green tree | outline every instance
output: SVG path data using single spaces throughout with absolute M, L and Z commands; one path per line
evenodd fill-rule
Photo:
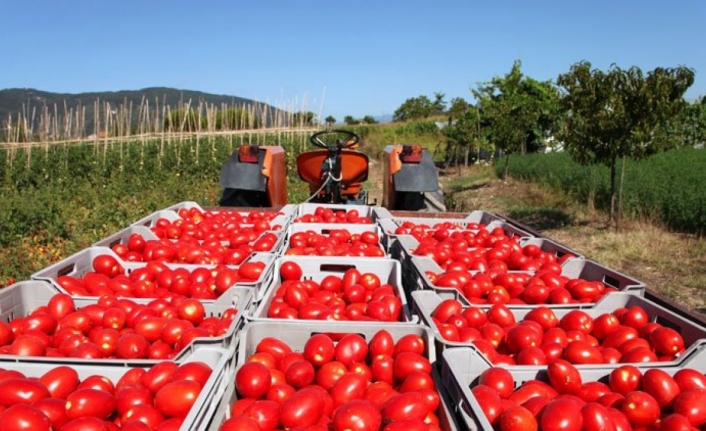
M 225 110 L 218 111 L 216 115 L 216 130 L 239 130 L 243 129 L 260 128 L 261 126 L 261 121 L 257 118 L 253 118 L 251 114 L 248 110 L 241 108 L 229 108 Z
M 294 113 L 292 117 L 292 125 L 295 127 L 304 127 L 311 126 L 315 125 L 316 121 L 316 116 L 314 112 L 308 111 L 300 111 Z
M 437 106 L 427 96 L 423 95 L 416 97 L 407 99 L 393 114 L 393 121 L 406 121 L 426 118 L 432 115 L 436 112 Z M 443 93 L 436 93 L 441 96 L 442 101 L 443 99 Z
M 460 148 L 464 152 L 464 165 L 468 166 L 471 152 L 475 150 L 479 152 L 481 149 L 488 149 L 488 144 L 481 126 L 481 114 L 477 107 L 471 105 L 466 107 L 466 110 L 451 124 L 443 129 L 443 133 L 447 140 L 447 158 L 446 156 L 447 167 L 453 157 L 458 165 L 457 153 Z
M 440 115 L 444 113 L 446 109 L 445 94 L 442 92 L 435 92 L 434 95 L 435 99 L 432 105 L 432 110 L 433 108 L 432 115 Z
M 377 124 L 378 122 L 374 117 L 370 115 L 365 115 L 361 121 L 361 123 L 366 124 Z
M 675 135 L 675 139 L 679 140 L 683 146 L 687 146 L 692 147 L 706 144 L 706 95 L 687 105 L 683 111 L 675 120 L 672 128 Z
M 451 99 L 450 103 L 450 107 L 447 113 L 449 117 L 450 122 L 454 120 L 454 119 L 458 119 L 462 116 L 467 112 L 469 108 L 469 104 L 465 99 L 458 97 Z
M 336 122 L 336 118 L 330 115 L 329 115 L 324 120 L 327 126 L 333 126 Z
M 192 109 L 183 108 L 170 111 L 164 120 L 164 129 L 173 132 L 193 132 L 199 130 L 199 117 L 196 111 Z
M 344 117 L 344 123 L 347 125 L 356 125 L 360 123 L 361 122 L 350 115 L 348 115 Z
M 645 75 L 640 68 L 622 69 L 614 65 L 606 71 L 592 69 L 591 62 L 583 61 L 572 66 L 569 72 L 559 76 L 557 82 L 565 92 L 562 102 L 567 112 L 565 125 L 558 136 L 574 159 L 581 164 L 602 163 L 610 167 L 610 221 L 615 220 L 618 228 L 620 201 L 617 216 L 615 211 L 616 169 L 618 160 L 622 159 L 624 168 L 625 158 L 641 159 L 679 144 L 670 129 L 675 119 L 682 113 L 686 103 L 682 97 L 694 81 L 694 70 L 685 67 L 669 68 L 657 68 Z
M 508 74 L 503 77 L 494 77 L 489 83 L 481 83 L 473 93 L 476 98 L 483 117 L 482 121 L 487 131 L 489 140 L 497 147 L 507 154 L 516 152 L 525 153 L 529 150 L 536 150 L 558 127 L 561 116 L 560 94 L 551 81 L 540 82 L 521 73 L 521 62 L 517 59 Z

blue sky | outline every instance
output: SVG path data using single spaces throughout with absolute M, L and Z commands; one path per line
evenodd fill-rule
M 706 94 L 706 1 L 600 0 L 493 1 L 453 0 L 366 0 L 350 1 L 318 0 L 64 0 L 0 0 L 0 46 L 4 47 L 0 69 L 0 88 L 29 87 L 49 91 L 71 93 L 94 91 L 134 90 L 154 86 L 165 86 L 252 98 L 290 109 L 305 109 L 334 118 L 391 115 L 407 98 L 444 92 L 447 101 L 456 96 L 471 99 L 470 92 L 478 83 L 508 72 L 514 60 L 521 59 L 523 73 L 540 80 L 553 79 L 577 61 L 587 60 L 603 70 L 613 63 L 625 68 L 635 65 L 645 70 L 683 65 L 696 69 L 696 80 L 686 97 L 691 98 Z

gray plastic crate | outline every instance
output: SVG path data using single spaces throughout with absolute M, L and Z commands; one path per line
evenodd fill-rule
M 56 281 L 58 277 L 63 275 L 81 278 L 87 273 L 93 271 L 92 262 L 98 256 L 107 254 L 117 259 L 125 270 L 125 275 L 137 269 L 146 267 L 147 263 L 143 262 L 124 262 L 111 249 L 104 247 L 89 247 L 70 256 L 44 269 L 32 274 L 31 279 L 45 281 L 51 284 L 60 292 L 67 293 Z M 252 282 L 236 282 L 235 287 L 251 288 L 255 291 L 256 301 L 260 299 L 264 293 L 264 289 L 271 284 L 274 276 L 273 272 L 276 254 L 268 253 L 254 253 L 243 262 L 263 262 L 265 267 L 259 279 Z M 198 265 L 170 263 L 166 266 L 172 269 L 185 268 L 190 272 L 198 268 L 216 268 L 216 265 Z M 216 300 L 200 300 L 205 304 L 225 304 L 231 302 L 229 291 Z M 91 296 L 73 296 L 76 298 L 97 299 Z
M 226 349 L 204 346 L 196 349 L 188 355 L 176 361 L 180 364 L 200 361 L 211 367 L 212 372 L 179 430 L 184 431 L 197 429 L 209 420 L 215 410 L 215 406 L 224 394 L 226 387 L 223 377 L 227 374 L 226 367 L 230 354 Z M 60 365 L 67 365 L 76 371 L 81 380 L 96 374 L 106 377 L 115 383 L 132 368 L 149 368 L 154 363 L 142 362 L 131 362 L 104 364 L 97 365 L 78 361 L 64 361 Z M 13 361 L 0 357 L 0 367 L 21 372 L 28 377 L 39 377 L 57 366 L 57 362 L 41 361 L 31 362 Z
M 191 355 L 200 344 L 228 350 L 234 352 L 240 340 L 241 330 L 245 322 L 244 316 L 253 302 L 253 288 L 241 287 L 233 287 L 216 302 L 204 305 L 207 317 L 214 316 L 221 316 L 228 308 L 235 307 L 238 311 L 225 334 L 217 337 L 199 338 L 176 354 L 175 360 L 180 360 Z M 0 290 L 0 320 L 8 322 L 16 318 L 28 316 L 32 311 L 38 307 L 46 305 L 52 297 L 58 293 L 56 288 L 44 281 L 36 280 L 28 280 L 19 282 Z M 57 363 L 64 363 L 68 361 L 78 363 L 126 363 L 130 364 L 134 362 L 153 364 L 161 361 L 144 359 L 134 360 L 112 359 L 83 360 L 74 358 L 32 357 L 22 357 L 7 355 L 0 355 L 0 360 L 8 360 L 12 358 L 22 361 L 35 361 Z M 97 303 L 98 298 L 74 297 L 74 302 L 77 309 Z M 130 299 L 139 304 L 148 304 L 151 300 L 145 299 Z M 234 359 L 229 365 L 234 366 Z
M 474 347 L 446 349 L 441 355 L 440 361 L 442 383 L 455 403 L 451 409 L 459 416 L 459 424 L 472 431 L 492 431 L 493 429 L 471 391 L 471 387 L 477 385 L 478 379 L 483 372 L 491 367 Z M 635 364 L 643 373 L 650 368 L 658 368 L 673 376 L 679 369 L 690 368 L 702 373 L 706 372 L 706 342 L 700 342 L 697 348 L 684 355 L 678 366 L 661 366 L 656 363 Z M 509 369 L 515 381 L 516 388 L 528 381 L 536 379 L 548 382 L 546 367 L 515 367 Z M 583 382 L 589 382 L 598 381 L 606 383 L 609 375 L 613 368 L 578 367 Z
M 544 252 L 550 253 L 556 256 L 557 258 L 561 258 L 568 254 L 574 257 L 585 257 L 584 255 L 558 242 L 545 238 L 530 237 L 526 238 L 522 238 L 519 243 L 522 248 L 528 245 L 537 245 Z
M 383 251 L 386 251 L 384 236 L 380 227 L 376 224 L 359 224 L 341 223 L 337 224 L 315 223 L 291 223 L 287 229 L 286 238 L 283 242 L 282 251 L 284 254 L 290 247 L 290 239 L 293 234 L 300 233 L 305 233 L 310 231 L 328 237 L 332 231 L 345 230 L 352 234 L 361 234 L 367 232 L 371 232 L 377 235 L 381 239 L 378 244 Z M 344 258 L 350 259 L 349 256 Z
M 235 390 L 234 378 L 230 378 L 222 398 L 217 403 L 214 413 L 210 422 L 203 427 L 195 428 L 194 431 L 218 431 L 223 423 L 231 417 L 231 410 L 232 406 L 237 400 L 237 394 Z M 451 409 L 454 404 L 451 400 L 448 392 L 445 388 L 436 367 L 433 367 L 433 377 L 441 399 L 440 405 L 437 414 L 439 421 L 439 426 L 442 431 L 455 431 L 463 429 L 459 425 L 455 416 Z
M 675 330 L 680 333 L 684 340 L 687 349 L 684 355 L 688 356 L 693 349 L 698 347 L 701 341 L 706 341 L 706 327 L 681 316 L 645 298 L 628 293 L 616 292 L 605 296 L 595 304 L 581 309 L 594 319 L 603 314 L 612 312 L 619 308 L 624 307 L 641 306 L 649 316 L 651 322 L 655 322 Z M 427 290 L 412 292 L 412 305 L 423 323 L 430 327 L 436 341 L 436 346 L 439 352 L 448 348 L 469 347 L 470 343 L 451 342 L 444 339 L 433 322 L 431 316 L 435 308 L 445 299 L 450 297 L 443 297 L 435 292 Z M 521 321 L 534 307 L 512 308 L 516 321 Z M 573 309 L 554 309 L 555 314 L 559 320 Z M 681 359 L 669 362 L 659 362 L 659 364 L 671 366 L 677 364 Z M 480 308 L 489 309 L 488 305 Z M 612 365 L 602 365 L 606 367 L 612 367 Z
M 330 209 L 335 212 L 347 212 L 354 209 L 358 211 L 360 217 L 370 217 L 371 223 L 375 223 L 378 215 L 385 217 L 389 214 L 389 212 L 381 211 L 375 211 L 376 207 L 365 205 L 330 204 L 306 203 L 297 204 L 293 217 L 293 223 L 302 223 L 296 219 L 305 215 L 314 215 L 317 208 L 325 208 Z
M 620 292 L 628 292 L 634 295 L 643 296 L 646 288 L 645 283 L 634 278 L 599 264 L 595 261 L 579 257 L 574 257 L 566 260 L 562 265 L 562 275 L 572 279 L 582 279 L 588 281 L 601 281 L 607 286 L 615 288 Z M 427 272 L 442 273 L 443 269 L 431 258 L 424 256 L 411 256 L 412 265 L 405 270 L 405 286 L 412 291 L 425 289 L 429 289 L 439 292 L 458 292 L 452 288 L 435 287 L 426 274 Z M 580 303 L 578 304 L 542 304 L 554 309 L 591 307 L 591 303 Z M 518 308 L 527 307 L 527 305 L 507 304 L 511 308 Z M 510 271 L 510 273 L 528 273 L 523 271 Z
M 140 225 L 133 225 L 117 232 L 93 244 L 94 247 L 106 247 L 111 248 L 116 245 L 121 244 L 127 245 L 129 239 L 131 235 L 136 234 L 140 235 L 145 241 L 154 240 L 159 240 L 159 238 L 149 227 Z
M 405 293 L 402 287 L 400 263 L 396 260 L 383 258 L 357 258 L 342 262 L 341 258 L 312 256 L 282 256 L 276 260 L 273 271 L 274 275 L 272 284 L 268 287 L 264 297 L 251 318 L 256 319 L 268 319 L 267 313 L 275 293 L 282 283 L 279 271 L 282 262 L 295 262 L 302 268 L 303 278 L 319 282 L 328 275 L 342 276 L 349 269 L 353 268 L 357 269 L 362 273 L 373 273 L 379 277 L 382 284 L 389 283 L 394 287 L 402 303 L 402 315 L 406 322 L 414 322 Z M 350 326 L 351 321 L 346 320 L 339 322 Z M 398 324 L 385 322 L 385 325 Z M 312 320 L 303 320 L 307 322 L 317 322 Z M 282 319 L 274 319 L 278 322 L 282 322 Z M 338 323 L 330 321 L 328 323 Z M 378 322 L 379 326 L 383 322 Z

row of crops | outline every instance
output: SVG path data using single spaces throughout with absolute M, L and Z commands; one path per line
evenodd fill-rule
M 645 286 L 640 280 L 604 266 L 551 239 L 539 237 L 498 216 L 484 212 L 403 218 L 378 207 L 304 204 L 286 206 L 277 211 L 206 210 L 192 202 L 182 202 L 148 214 L 61 261 L 35 272 L 30 279 L 0 290 L 0 368 L 19 372 L 0 380 L 0 429 L 10 429 L 30 417 L 32 429 L 245 430 L 517 430 L 688 429 L 706 424 L 706 380 L 702 356 L 706 327 L 644 298 Z
M 702 168 L 706 160 L 706 152 L 700 149 L 685 148 L 657 154 L 643 161 L 627 160 L 625 166 L 622 211 L 629 216 L 648 219 L 658 222 L 678 231 L 701 234 L 706 223 L 706 194 L 702 185 L 706 180 L 706 172 Z M 544 184 L 568 194 L 582 202 L 592 202 L 598 207 L 606 210 L 610 208 L 610 180 L 609 169 L 602 165 L 583 166 L 571 160 L 567 153 L 551 153 L 512 156 L 509 160 L 508 175 L 515 178 L 528 180 Z M 504 175 L 505 163 L 497 163 L 496 168 L 499 175 Z

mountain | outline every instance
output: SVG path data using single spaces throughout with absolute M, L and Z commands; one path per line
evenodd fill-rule
M 89 134 L 94 133 L 94 120 L 96 101 L 102 117 L 107 105 L 114 113 L 123 109 L 128 113 L 132 105 L 131 122 L 136 123 L 141 105 L 147 100 L 150 111 L 156 109 L 163 113 L 166 105 L 173 111 L 189 104 L 194 109 L 201 103 L 220 109 L 224 107 L 253 107 L 254 111 L 259 113 L 267 111 L 268 123 L 278 114 L 278 108 L 249 99 L 233 96 L 212 94 L 203 92 L 163 87 L 152 87 L 142 89 L 111 92 L 94 92 L 74 94 L 49 92 L 27 88 L 16 88 L 0 90 L 0 126 L 6 129 L 9 116 L 16 122 L 18 114 L 23 114 L 29 121 L 34 114 L 35 127 L 39 124 L 40 113 L 44 110 L 52 117 L 56 111 L 60 119 L 65 117 L 67 111 L 76 113 L 85 110 L 85 132 Z

